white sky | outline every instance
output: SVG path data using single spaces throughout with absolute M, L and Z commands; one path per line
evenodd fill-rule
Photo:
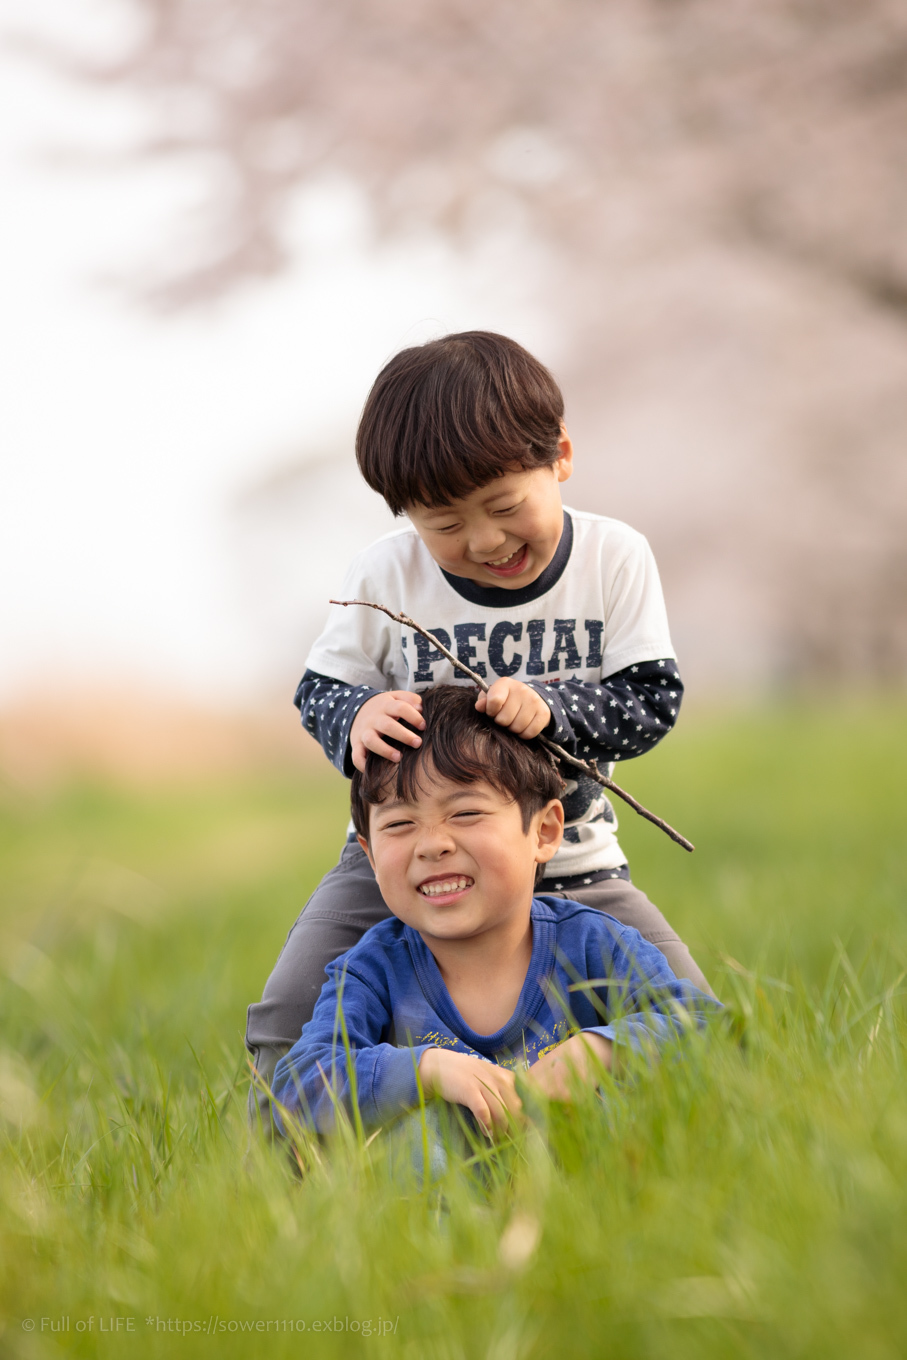
M 435 333 L 479 326 L 508 330 L 552 359 L 551 339 L 521 289 L 508 244 L 490 242 L 465 266 L 434 243 L 380 250 L 370 247 L 367 218 L 348 186 L 324 186 L 300 204 L 291 229 L 301 262 L 288 274 L 191 316 L 156 318 L 101 279 L 114 272 L 140 278 L 142 262 L 177 239 L 181 215 L 198 195 L 198 182 L 176 166 L 111 171 L 56 163 L 46 153 L 61 148 L 124 145 L 141 126 L 141 110 L 124 95 L 82 90 L 26 60 L 8 45 L 0 54 L 0 308 L 0 703 L 35 689 L 60 693 L 70 684 L 143 685 L 232 705 L 279 683 L 230 555 L 229 515 L 238 493 L 287 460 L 316 449 L 350 450 L 356 417 L 372 378 L 390 353 Z M 69 35 L 114 41 L 119 0 L 80 0 L 68 12 Z M 46 0 L 4 0 L 3 25 L 60 34 L 61 7 Z M 514 291 L 507 295 L 498 282 L 509 259 Z M 307 576 L 306 543 L 300 542 L 298 571 Z

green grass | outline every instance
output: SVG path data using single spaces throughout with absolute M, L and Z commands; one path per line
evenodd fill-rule
M 256 998 L 293 917 L 337 851 L 344 823 L 344 783 L 333 778 L 138 795 L 102 788 L 76 788 L 42 800 L 4 797 L 0 825 L 4 978 L 0 987 L 0 1110 L 4 1139 L 0 1184 L 2 1355 L 345 1355 L 374 1350 L 408 1357 L 653 1356 L 901 1357 L 907 1349 L 907 1089 L 904 971 L 907 967 L 907 839 L 903 830 L 907 705 L 877 697 L 851 707 L 783 708 L 746 715 L 692 715 L 663 748 L 622 771 L 629 788 L 698 843 L 691 857 L 626 811 L 621 833 L 638 881 L 684 935 L 730 1009 L 727 1022 L 678 1061 L 640 1072 L 600 1106 L 552 1112 L 547 1128 L 531 1127 L 501 1150 L 484 1189 L 454 1167 L 439 1198 L 389 1177 L 381 1135 L 366 1148 L 342 1141 L 300 1180 L 285 1157 L 248 1144 L 245 1126 L 244 1004 Z M 271 1324 L 267 1337 L 219 1328 L 258 1322 Z

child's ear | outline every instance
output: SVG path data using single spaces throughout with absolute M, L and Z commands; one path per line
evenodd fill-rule
M 558 444 L 558 458 L 554 465 L 556 470 L 558 482 L 563 482 L 569 479 L 573 470 L 573 458 L 574 454 L 572 442 L 562 421 L 560 428 L 561 432 Z
M 564 823 L 564 809 L 560 800 L 553 800 L 540 812 L 537 830 L 537 846 L 535 858 L 536 863 L 546 863 L 551 860 L 560 846 L 563 837 Z
M 356 838 L 358 843 L 367 856 L 370 864 L 374 872 L 375 866 L 370 850 L 368 841 L 362 836 L 357 834 Z

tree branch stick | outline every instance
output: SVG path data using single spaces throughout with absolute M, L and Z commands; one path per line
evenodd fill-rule
M 539 736 L 539 743 L 560 761 L 576 769 L 625 801 L 640 815 L 664 831 L 670 838 L 689 852 L 694 850 L 694 845 L 666 822 L 648 809 L 606 775 L 602 774 L 594 760 L 586 761 L 572 755 L 562 747 L 545 736 Z M 353 606 L 368 607 L 384 613 L 395 622 L 412 629 L 426 639 L 459 671 L 470 678 L 480 690 L 487 693 L 490 688 L 484 679 L 452 654 L 438 639 L 409 616 L 401 612 L 394 612 L 389 607 L 369 601 L 359 600 L 347 600 L 343 601 L 331 599 L 330 603 L 344 607 Z

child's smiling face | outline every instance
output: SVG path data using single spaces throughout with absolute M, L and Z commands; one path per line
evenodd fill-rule
M 408 506 L 407 513 L 434 560 L 448 573 L 485 585 L 517 590 L 534 582 L 554 558 L 564 526 L 560 486 L 572 473 L 573 448 L 563 426 L 558 458 L 552 465 L 526 470 L 516 468 L 443 507 Z
M 520 806 L 484 780 L 467 786 L 439 777 L 429 768 L 413 801 L 401 801 L 392 792 L 387 800 L 370 808 L 369 841 L 359 838 L 373 866 L 384 899 L 393 914 L 419 932 L 426 941 L 463 940 L 506 930 L 527 921 L 537 865 L 549 861 L 562 841 L 563 807 L 556 799 L 533 815 L 525 831 Z

